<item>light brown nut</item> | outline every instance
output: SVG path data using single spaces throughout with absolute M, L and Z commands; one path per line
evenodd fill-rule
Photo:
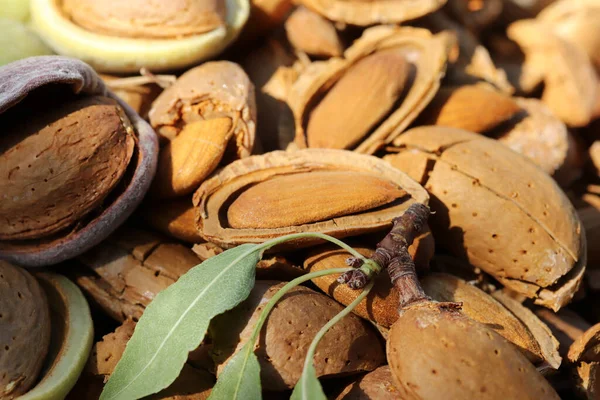
M 399 318 L 397 309 L 399 302 L 398 290 L 392 285 L 386 270 L 381 272 L 375 279 L 375 285 L 365 300 L 358 304 L 353 311 L 358 315 L 371 321 L 385 328 L 389 328 Z M 328 269 L 347 267 L 346 261 L 349 256 L 348 252 L 327 245 L 317 248 L 309 253 L 304 262 L 305 270 L 312 272 Z M 316 286 L 342 304 L 348 305 L 360 294 L 360 290 L 354 290 L 344 284 L 338 284 L 336 275 L 328 275 L 311 280 Z M 427 270 L 434 251 L 434 242 L 431 234 L 427 228 L 424 233 L 417 237 L 409 249 L 409 253 L 415 261 L 417 269 L 421 271 Z M 368 247 L 353 245 L 354 249 L 366 256 L 370 256 L 374 250 Z
M 424 29 L 405 27 L 377 26 L 364 31 L 363 36 L 344 52 L 344 58 L 333 58 L 327 61 L 313 62 L 303 71 L 292 87 L 287 100 L 294 114 L 296 129 L 295 143 L 300 147 L 328 147 L 353 149 L 358 152 L 371 154 L 400 135 L 425 107 L 436 93 L 445 70 L 451 37 L 446 32 L 435 35 Z
M 382 366 L 359 378 L 359 379 L 343 388 L 342 392 L 334 398 L 336 400 L 397 400 L 399 396 L 398 390 L 394 384 L 392 375 L 389 366 Z
M 46 295 L 42 288 L 35 278 L 25 270 L 0 260 L 0 327 L 0 399 L 13 399 L 25 393 L 37 383 L 39 375 L 49 348 L 51 333 L 50 311 Z
M 291 0 L 250 0 L 250 16 L 244 27 L 240 37 L 232 47 L 236 50 L 250 44 L 255 44 L 257 40 L 264 39 L 272 31 L 283 24 L 290 11 L 295 6 Z
M 521 107 L 510 97 L 496 90 L 492 86 L 481 84 L 454 87 L 443 87 L 421 115 L 418 120 L 420 125 L 437 125 L 463 129 L 478 133 L 485 133 L 495 128 L 502 123 L 509 120 L 521 111 Z
M 562 187 L 566 187 L 581 175 L 581 164 L 582 156 L 573 136 L 562 121 L 556 117 L 544 103 L 536 99 L 520 98 L 515 98 L 516 103 L 525 111 L 521 119 L 508 129 L 502 130 L 496 134 L 498 140 L 508 146 L 515 151 L 525 155 L 556 180 Z
M 340 150 L 307 149 L 293 152 L 273 152 L 236 161 L 228 165 L 201 185 L 193 198 L 197 213 L 198 230 L 205 240 L 226 248 L 243 243 L 259 243 L 271 238 L 298 232 L 321 232 L 338 237 L 343 237 L 381 230 L 391 225 L 391 220 L 399 215 L 414 202 L 427 203 L 427 195 L 424 189 L 404 174 L 378 158 Z M 291 245 L 305 245 L 314 244 L 315 240 L 296 240 Z
M 334 57 L 342 55 L 343 49 L 340 39 L 332 22 L 324 18 L 318 14 L 304 7 L 299 7 L 291 13 L 285 23 L 285 28 L 288 40 L 296 50 L 304 52 L 309 55 L 324 57 Z
M 191 250 L 178 243 L 171 243 L 152 233 L 125 227 L 111 235 L 106 241 L 80 256 L 69 271 L 78 285 L 109 315 L 116 320 L 122 321 L 129 317 L 139 318 L 145 308 L 159 292 L 173 283 L 188 270 L 202 262 Z
M 435 11 L 445 4 L 447 0 L 404 0 L 392 2 L 376 0 L 374 1 L 354 1 L 350 2 L 341 0 L 302 0 L 299 3 L 317 12 L 332 21 L 345 23 L 353 25 L 366 26 L 380 24 L 389 24 L 398 23 L 418 18 Z
M 121 37 L 140 38 L 159 38 L 163 39 L 195 35 L 213 30 L 225 25 L 225 1 L 221 0 L 195 1 L 165 1 L 152 3 L 142 0 L 134 0 L 125 2 L 112 0 L 97 2 L 89 0 L 66 0 L 61 3 L 63 12 L 78 25 L 92 32 Z
M 31 112 L 32 103 L 25 103 L 2 115 L 2 125 L 6 128 L 0 148 L 0 190 L 3 194 L 3 200 L 0 204 L 0 217 L 4 222 L 0 228 L 0 240 L 34 239 L 51 235 L 71 226 L 98 207 L 115 187 L 127 169 L 134 151 L 135 141 L 132 127 L 123 111 L 114 100 L 99 96 L 89 96 L 66 101 L 57 106 L 39 110 L 32 119 Z
M 580 48 L 560 37 L 555 31 L 552 25 L 537 19 L 518 21 L 510 25 L 507 31 L 508 36 L 519 44 L 523 51 L 527 55 L 526 62 L 531 64 L 528 68 L 539 71 L 538 75 L 543 76 L 545 87 L 541 100 L 548 105 L 554 114 L 570 126 L 581 127 L 589 123 L 595 110 L 597 95 L 598 83 L 596 73 L 587 54 Z
M 111 375 L 122 356 L 127 343 L 133 334 L 136 323 L 131 319 L 126 319 L 115 331 L 104 336 L 101 341 L 97 342 L 92 349 L 92 353 L 87 363 L 84 371 L 77 384 L 67 399 L 78 400 L 98 400 L 103 387 L 103 382 Z M 148 397 L 149 400 L 207 400 L 215 381 L 214 376 L 207 371 L 195 368 L 185 364 L 179 376 L 168 388 Z
M 140 206 L 139 213 L 146 223 L 147 223 L 153 228 L 169 236 L 188 243 L 199 243 L 204 241 L 198 233 L 195 223 L 195 215 L 193 205 L 191 200 L 188 196 L 176 199 L 152 201 L 148 200 Z
M 570 301 L 579 286 L 586 263 L 586 243 L 577 214 L 566 196 L 553 180 L 530 161 L 495 141 L 466 131 L 439 127 L 419 127 L 404 134 L 394 143 L 399 149 L 399 153 L 384 157 L 393 165 L 410 173 L 413 178 L 425 186 L 432 195 L 431 209 L 436 213 L 430 224 L 436 240 L 456 255 L 468 260 L 473 265 L 492 275 L 510 289 L 535 299 L 536 303 L 557 310 Z M 499 212 L 503 215 L 501 219 L 493 218 Z
M 163 147 L 159 161 L 157 176 L 154 182 L 154 193 L 159 197 L 172 197 L 187 194 L 196 189 L 199 183 L 214 170 L 229 147 L 234 158 L 246 157 L 252 152 L 255 136 L 256 110 L 254 92 L 254 87 L 241 67 L 229 61 L 217 61 L 206 63 L 185 73 L 156 99 L 149 113 L 150 122 L 162 138 L 172 142 Z
M 555 391 L 526 358 L 511 344 L 495 332 L 485 326 L 466 317 L 455 310 L 447 310 L 437 304 L 428 302 L 405 309 L 390 331 L 387 343 L 387 358 L 401 397 L 416 399 L 436 399 L 442 392 L 445 398 L 454 399 L 476 398 L 481 399 L 560 399 Z
M 305 287 L 299 286 L 288 292 L 271 312 L 257 342 L 255 353 L 261 366 L 261 378 L 263 391 L 283 391 L 294 387 L 300 377 L 308 348 L 319 329 L 335 315 L 342 310 L 342 306 L 324 295 Z M 351 314 L 345 317 L 328 331 L 318 345 L 314 360 L 314 365 L 317 376 L 327 376 L 346 375 L 373 370 L 384 362 L 383 348 L 376 332 L 365 322 L 355 315 Z M 258 281 L 248 299 L 234 309 L 215 318 L 211 323 L 209 330 L 214 344 L 213 357 L 218 365 L 217 374 L 221 373 L 228 359 L 246 343 L 265 304 L 285 283 L 274 281 Z
M 474 286 L 456 277 L 446 274 L 429 274 L 421 281 L 425 292 L 435 300 L 442 302 L 462 302 L 461 312 L 470 318 L 487 326 L 516 346 L 536 367 L 546 361 L 545 355 L 534 335 L 522 321 L 509 310 L 491 296 Z M 555 370 L 559 368 L 561 359 L 558 355 L 558 344 L 556 343 L 554 350 L 553 358 L 549 360 Z
M 137 113 L 143 118 L 146 119 L 152 103 L 164 89 L 160 86 L 150 81 L 142 84 L 137 83 L 133 84 L 129 83 L 124 85 L 122 82 L 126 81 L 131 78 L 123 78 L 113 75 L 99 74 L 100 77 L 105 83 L 114 93 L 116 95 L 126 103 Z M 169 76 L 174 79 L 176 76 Z

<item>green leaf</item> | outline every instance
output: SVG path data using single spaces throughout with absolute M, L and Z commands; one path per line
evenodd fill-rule
M 175 283 L 159 293 L 146 309 L 139 321 L 122 357 L 102 392 L 100 400 L 133 400 L 158 392 L 167 387 L 176 379 L 188 357 L 188 353 L 196 348 L 204 338 L 210 321 L 213 317 L 234 307 L 247 298 L 254 285 L 256 264 L 259 260 L 266 245 L 244 244 L 224 252 L 191 269 Z
M 232 357 L 223 370 L 209 397 L 210 400 L 233 400 L 238 399 L 257 400 L 261 399 L 260 366 L 257 358 L 254 352 L 254 341 L 248 341 L 244 347 Z
M 290 400 L 327 400 L 316 374 L 314 367 L 311 361 L 304 369 L 299 381 L 295 386 Z

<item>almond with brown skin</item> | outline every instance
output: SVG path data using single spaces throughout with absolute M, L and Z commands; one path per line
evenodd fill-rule
M 494 89 L 490 85 L 478 84 L 455 87 L 447 87 L 441 88 L 431 104 L 424 110 L 422 115 L 419 119 L 419 124 L 445 126 L 463 129 L 478 133 L 484 133 L 494 128 L 513 117 L 521 111 L 521 107 L 510 97 Z
M 121 109 L 114 100 L 98 96 L 90 96 L 63 103 L 58 107 L 48 109 L 45 113 L 37 113 L 35 118 L 27 117 L 28 109 L 20 108 L 3 115 L 2 122 L 6 132 L 0 147 L 0 190 L 5 198 L 0 203 L 0 217 L 5 222 L 0 228 L 0 240 L 7 240 L 40 238 L 57 232 L 72 225 L 101 204 L 104 199 L 114 188 L 126 170 L 132 155 L 135 144 L 132 127 Z
M 391 49 L 380 51 L 362 59 L 346 71 L 343 77 L 339 80 L 310 114 L 306 134 L 309 147 L 346 149 L 354 147 L 378 123 L 389 113 L 402 94 L 409 78 L 410 70 L 410 64 L 405 60 L 403 52 Z
M 378 368 L 370 372 L 343 388 L 340 394 L 335 397 L 335 400 L 397 400 L 399 395 L 398 390 L 394 382 L 389 366 L 385 365 Z
M 446 32 L 435 35 L 424 29 L 405 27 L 378 26 L 367 29 L 344 53 L 344 58 L 333 58 L 326 61 L 310 63 L 294 83 L 287 97 L 287 101 L 294 114 L 296 129 L 295 143 L 301 148 L 310 147 L 323 147 L 353 149 L 358 152 L 371 154 L 401 134 L 431 100 L 439 88 L 440 80 L 445 71 L 451 38 Z
M 151 201 L 153 200 L 144 201 L 139 210 L 139 213 L 146 223 L 156 230 L 179 240 L 189 243 L 199 243 L 203 241 L 202 237 L 198 233 L 195 223 L 195 214 L 192 202 L 188 197 L 177 198 L 179 199 Z
M 321 232 L 339 237 L 343 237 L 381 230 L 388 226 L 393 218 L 399 215 L 414 202 L 427 203 L 427 195 L 425 190 L 404 174 L 378 158 L 341 150 L 307 149 L 293 152 L 273 152 L 236 161 L 228 165 L 202 184 L 194 196 L 194 202 L 197 212 L 197 226 L 199 232 L 205 240 L 226 248 L 243 243 L 259 243 L 271 238 L 298 232 Z M 287 244 L 293 246 L 314 244 L 316 240 L 297 240 Z
M 285 28 L 288 39 L 294 48 L 307 54 L 320 57 L 334 57 L 339 56 L 343 53 L 343 48 L 334 25 L 329 21 L 322 17 L 318 14 L 304 7 L 297 7 L 288 18 L 285 23 Z
M 0 260 L 0 327 L 0 349 L 2 355 L 0 359 L 0 399 L 13 399 L 25 393 L 37 383 L 44 361 L 49 349 L 51 333 L 50 311 L 46 294 L 35 278 L 25 270 Z
M 473 265 L 492 275 L 507 287 L 536 300 L 536 303 L 557 310 L 570 301 L 579 286 L 586 264 L 586 242 L 581 223 L 567 197 L 553 180 L 530 161 L 496 141 L 465 131 L 440 127 L 419 127 L 404 134 L 394 143 L 400 152 L 384 158 L 401 170 L 406 167 L 413 178 L 424 184 L 434 198 L 430 206 L 437 214 L 430 222 L 436 241 L 458 256 L 468 260 Z M 489 218 L 502 209 L 502 219 Z

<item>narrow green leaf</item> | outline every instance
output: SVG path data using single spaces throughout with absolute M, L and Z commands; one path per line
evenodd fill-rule
M 249 341 L 241 350 L 232 357 L 223 370 L 209 397 L 210 400 L 232 400 L 236 399 L 253 400 L 257 400 L 261 399 L 260 365 L 254 351 L 254 341 Z
M 167 387 L 176 379 L 188 357 L 188 353 L 196 348 L 204 338 L 210 321 L 213 317 L 234 307 L 247 298 L 254 285 L 255 267 L 265 247 L 265 245 L 245 244 L 224 252 L 191 269 L 175 283 L 159 293 L 146 309 L 139 321 L 122 357 L 102 392 L 101 400 L 133 400 L 155 393 Z
M 304 369 L 302 374 L 292 393 L 290 400 L 327 400 L 326 394 L 325 395 L 318 379 L 312 362 L 310 362 Z

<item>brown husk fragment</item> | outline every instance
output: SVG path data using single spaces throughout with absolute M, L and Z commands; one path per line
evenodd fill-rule
M 197 211 L 197 226 L 199 232 L 205 240 L 226 248 L 245 243 L 259 243 L 271 238 L 298 232 L 321 232 L 337 237 L 345 237 L 380 230 L 390 226 L 392 219 L 399 215 L 414 202 L 426 203 L 428 199 L 426 191 L 406 175 L 378 158 L 341 150 L 307 149 L 291 152 L 273 152 L 236 161 L 228 165 L 202 184 L 194 196 L 194 205 Z M 264 215 L 277 215 L 280 211 L 285 217 L 277 223 L 277 227 L 235 228 L 229 221 L 234 200 L 240 202 L 232 212 L 238 222 L 255 215 L 261 222 Z M 273 186 L 267 183 L 279 179 L 299 179 L 307 190 L 277 191 L 271 194 L 257 189 L 261 185 Z M 312 190 L 313 185 L 319 185 L 320 177 L 325 174 L 334 174 L 344 181 L 337 186 L 344 188 L 350 187 L 351 192 L 338 192 L 321 186 L 319 191 Z M 373 185 L 386 182 L 385 201 L 370 202 L 372 208 L 364 207 L 364 199 L 357 200 L 353 193 L 365 196 L 371 190 L 382 191 Z M 249 197 L 242 197 L 247 189 L 265 193 L 269 202 L 254 201 Z M 319 240 L 310 239 L 287 242 L 288 246 L 313 244 Z M 348 210 L 364 210 L 358 213 L 348 211 L 341 213 L 338 202 Z M 303 214 L 308 212 L 313 216 L 308 221 Z M 326 209 L 331 210 L 331 216 L 322 212 Z M 346 196 L 357 201 L 348 202 Z
M 69 273 L 86 294 L 110 316 L 119 322 L 129 318 L 139 319 L 145 308 L 161 290 L 165 289 L 191 268 L 202 262 L 191 250 L 180 244 L 170 242 L 150 232 L 124 227 L 111 236 L 104 242 L 81 256 L 72 264 Z
M 31 118 L 31 105 L 25 101 L 26 109 L 18 106 L 1 116 L 0 122 L 6 130 L 0 148 L 0 190 L 4 195 L 4 199 L 0 204 L 0 217 L 6 222 L 0 226 L 0 240 L 36 239 L 54 234 L 76 223 L 100 205 L 122 178 L 130 162 L 135 146 L 135 139 L 132 126 L 122 110 L 114 100 L 100 96 L 82 96 L 48 109 L 35 111 L 35 118 Z
M 398 302 L 398 295 L 397 291 L 384 271 L 375 277 L 375 285 L 365 300 L 358 304 L 353 312 L 385 328 L 389 328 L 398 318 L 397 308 Z M 310 272 L 314 272 L 327 269 L 347 267 L 346 261 L 350 255 L 345 251 L 327 245 L 313 249 L 304 262 L 304 269 Z M 352 289 L 347 285 L 338 283 L 336 275 L 328 275 L 311 280 L 316 286 L 342 304 L 348 305 L 360 295 L 361 291 Z M 432 234 L 427 228 L 414 242 L 409 248 L 409 253 L 415 260 L 415 264 L 419 270 L 427 270 L 434 251 L 434 243 Z M 374 250 L 368 247 L 353 245 L 354 249 L 365 256 L 371 256 Z
M 111 36 L 133 38 L 144 38 L 171 39 L 201 34 L 216 29 L 225 25 L 225 0 L 186 1 L 180 0 L 148 3 L 144 0 L 133 0 L 124 2 L 117 0 L 105 0 L 101 2 L 90 0 L 65 0 L 60 3 L 62 12 L 74 23 L 89 31 Z
M 342 306 L 324 295 L 302 286 L 297 286 L 284 296 L 270 314 L 255 347 L 261 368 L 262 389 L 268 391 L 283 391 L 294 387 L 302 372 L 305 357 L 309 346 L 318 330 L 335 315 L 342 310 Z M 368 324 L 355 315 L 349 314 L 327 332 L 317 347 L 314 363 L 317 376 L 327 376 L 346 375 L 373 370 L 384 362 L 383 348 L 377 334 Z M 218 375 L 222 371 L 228 359 L 246 343 L 261 312 L 268 300 L 285 284 L 274 281 L 257 281 L 248 299 L 233 310 L 219 316 L 212 321 L 209 331 L 214 343 L 213 356 L 218 367 Z
M 478 133 L 484 133 L 493 129 L 502 123 L 510 119 L 521 111 L 521 107 L 509 96 L 496 90 L 489 85 L 478 84 L 455 87 L 443 87 L 418 119 L 420 125 L 433 125 L 444 126 L 462 129 Z
M 401 398 L 432 399 L 443 393 L 446 398 L 461 399 L 466 398 L 491 399 L 519 398 L 528 399 L 560 399 L 555 391 L 526 358 L 511 344 L 495 332 L 463 315 L 458 311 L 446 308 L 434 302 L 423 302 L 403 309 L 398 320 L 390 331 L 387 343 L 387 358 Z
M 426 187 L 433 197 L 431 207 L 437 214 L 431 222 L 431 228 L 437 241 L 457 256 L 466 259 L 473 265 L 492 275 L 510 289 L 535 299 L 536 303 L 557 310 L 570 301 L 580 284 L 586 264 L 586 238 L 581 233 L 581 224 L 569 200 L 552 179 L 528 160 L 495 141 L 466 131 L 440 127 L 419 127 L 407 132 L 394 142 L 399 152 L 383 158 L 398 168 L 405 171 Z M 502 209 L 503 219 L 487 218 Z
M 431 100 L 439 88 L 440 80 L 444 74 L 450 45 L 450 36 L 446 33 L 433 35 L 425 29 L 406 27 L 376 26 L 365 30 L 363 34 L 344 54 L 344 58 L 335 58 L 325 61 L 311 63 L 300 75 L 290 91 L 287 101 L 294 114 L 296 129 L 295 143 L 301 148 L 312 147 L 311 138 L 307 138 L 310 122 L 321 101 L 334 102 L 328 108 L 333 108 L 337 102 L 337 113 L 328 116 L 338 118 L 342 127 L 344 118 L 351 118 L 355 113 L 368 119 L 377 114 L 378 118 L 368 122 L 360 120 L 365 125 L 361 132 L 356 132 L 350 140 L 345 138 L 345 129 L 329 132 L 328 146 L 353 148 L 358 152 L 371 154 L 401 134 Z M 408 82 L 404 74 L 399 74 L 394 83 L 388 82 L 389 87 L 376 93 L 371 93 L 370 84 L 366 82 L 371 78 L 375 83 L 380 84 L 371 73 L 363 74 L 351 80 L 339 90 L 337 84 L 366 58 L 370 57 L 377 61 L 379 52 L 385 52 L 394 58 L 403 57 L 408 64 Z M 356 99 L 354 105 L 343 108 L 336 99 L 342 99 L 346 102 L 350 99 Z M 379 102 L 381 94 L 385 94 L 386 111 Z M 326 99 L 336 91 L 333 101 Z M 337 115 L 342 109 L 344 114 Z M 388 73 L 395 72 L 391 68 Z M 385 64 L 379 64 L 382 69 Z M 356 78 L 357 82 L 351 84 Z
M 39 375 L 49 348 L 51 333 L 50 311 L 46 294 L 35 278 L 25 270 L 0 260 L 0 327 L 0 399 L 11 399 L 16 398 L 25 393 L 37 383 Z
M 421 282 L 426 293 L 435 300 L 442 302 L 457 302 L 462 303 L 461 312 L 470 318 L 487 326 L 512 343 L 535 365 L 539 365 L 545 360 L 537 340 L 525 325 L 512 313 L 490 295 L 460 279 L 449 274 L 429 274 Z M 557 364 L 553 365 L 556 370 L 560 365 L 560 356 Z
M 301 0 L 299 3 L 317 12 L 332 21 L 345 23 L 353 25 L 366 26 L 378 24 L 396 24 L 421 17 L 438 9 L 446 3 L 446 0 L 403 0 L 390 2 L 378 0 L 372 1 L 355 1 L 331 0 Z
M 67 399 L 78 400 L 98 400 L 104 384 L 112 373 L 123 354 L 127 343 L 133 334 L 136 322 L 129 318 L 124 321 L 115 331 L 104 336 L 102 340 L 96 343 L 93 348 L 92 353 L 79 380 Z M 214 376 L 205 370 L 194 368 L 186 363 L 178 377 L 168 388 L 146 398 L 150 400 L 203 400 L 207 399 L 215 382 Z
M 304 7 L 297 7 L 287 19 L 285 23 L 285 28 L 288 40 L 294 48 L 307 54 L 319 57 L 334 57 L 341 56 L 343 51 L 343 47 L 336 30 L 332 22 L 327 20 L 318 14 Z
M 398 400 L 398 390 L 393 381 L 393 377 L 388 365 L 379 367 L 356 380 L 345 387 L 340 394 L 335 397 L 335 400 Z
M 23 265 L 37 266 L 54 264 L 76 256 L 94 246 L 105 238 L 130 215 L 145 195 L 155 171 L 158 147 L 156 136 L 148 124 L 144 121 L 124 102 L 108 91 L 97 75 L 87 64 L 71 58 L 55 56 L 43 56 L 24 59 L 0 68 L 0 113 L 4 119 L 24 101 L 29 102 L 42 101 L 43 108 L 48 108 L 48 95 L 58 106 L 66 99 L 80 98 L 87 96 L 104 96 L 114 99 L 132 125 L 135 145 L 129 165 L 120 182 L 110 193 L 102 204 L 68 229 L 63 230 L 54 235 L 35 240 L 9 241 L 0 241 L 0 257 Z M 74 158 L 71 154 L 65 162 L 72 163 Z M 47 186 L 43 176 L 39 185 Z M 32 120 L 31 115 L 27 115 L 23 122 Z

